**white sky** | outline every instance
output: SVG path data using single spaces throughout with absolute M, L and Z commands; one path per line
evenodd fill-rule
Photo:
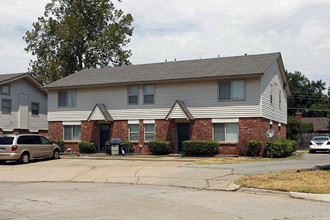
M 285 67 L 289 72 L 300 71 L 311 80 L 321 80 L 330 84 L 330 0 L 221 0 L 123 0 L 123 3 L 116 3 L 117 7 L 123 9 L 125 13 L 132 13 L 134 20 L 133 25 L 135 29 L 129 47 L 132 51 L 133 55 L 130 60 L 134 64 L 162 62 L 166 59 L 170 61 L 176 60 L 184 60 L 215 57 L 220 56 L 233 56 L 246 54 L 257 54 L 275 52 L 281 52 Z M 31 30 L 33 22 L 37 21 L 37 17 L 43 16 L 45 5 L 51 0 L 0 0 L 0 73 L 10 73 L 27 72 L 29 65 L 29 60 L 34 59 L 31 54 L 27 54 L 24 50 L 26 44 L 22 38 L 27 30 Z

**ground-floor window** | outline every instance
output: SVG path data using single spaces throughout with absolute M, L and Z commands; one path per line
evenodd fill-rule
M 144 125 L 145 135 L 145 141 L 154 141 L 155 139 L 155 124 L 146 124 Z
M 213 139 L 217 141 L 224 142 L 238 142 L 239 127 L 238 123 L 217 123 L 213 124 Z
M 139 141 L 139 124 L 129 124 L 129 137 L 130 141 Z
M 76 141 L 80 141 L 81 139 L 81 125 L 64 125 L 64 140 Z

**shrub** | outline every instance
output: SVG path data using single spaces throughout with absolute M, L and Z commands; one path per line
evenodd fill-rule
M 52 140 L 52 144 L 53 143 L 57 144 L 60 148 L 60 152 L 64 152 L 65 148 L 64 147 L 64 141 L 62 140 Z
M 263 155 L 265 157 L 271 157 L 271 153 L 273 158 L 280 158 L 289 156 L 294 152 L 296 151 L 297 147 L 297 141 L 289 140 L 285 140 L 283 139 L 278 142 L 274 142 L 271 149 L 271 144 L 269 143 L 266 144 Z
M 183 149 L 186 154 L 186 155 L 193 156 L 194 156 L 213 155 L 218 153 L 219 151 L 219 143 L 216 141 L 210 141 L 200 140 L 192 141 L 194 140 L 183 141 Z
M 127 153 L 133 153 L 134 151 L 133 143 L 128 141 L 123 141 L 122 143 L 124 144 L 123 148 L 126 154 Z M 109 154 L 111 154 L 111 140 L 108 141 L 104 144 L 106 144 L 105 147 L 105 152 Z M 121 155 L 121 152 L 120 153 Z
M 160 155 L 164 155 L 168 154 L 172 152 L 171 143 L 170 141 L 151 141 L 148 143 L 148 147 L 150 151 L 154 154 Z
M 123 143 L 124 145 L 124 149 L 125 153 L 134 153 L 134 150 L 133 143 L 128 141 L 124 141 Z
M 251 140 L 252 141 L 248 141 L 248 146 L 246 154 L 248 156 L 252 156 L 254 157 L 259 156 L 261 155 L 262 143 L 263 142 L 259 141 Z
M 87 142 L 81 141 L 83 142 L 79 142 L 78 144 L 80 153 L 96 153 L 96 148 L 95 143 Z

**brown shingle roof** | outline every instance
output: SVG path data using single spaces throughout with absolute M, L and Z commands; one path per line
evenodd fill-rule
M 267 54 L 229 57 L 208 59 L 169 62 L 151 64 L 133 65 L 118 67 L 113 67 L 97 69 L 86 69 L 44 86 L 45 89 L 50 89 L 70 87 L 91 86 L 114 84 L 136 83 L 143 82 L 149 82 L 175 80 L 213 78 L 217 77 L 236 76 L 245 76 L 265 73 L 269 67 L 280 55 L 280 53 L 271 53 Z
M 324 132 L 328 131 L 329 121 L 330 120 L 326 117 L 321 117 L 319 118 L 302 118 L 302 122 L 311 123 L 313 123 L 314 127 L 314 131 L 319 132 Z

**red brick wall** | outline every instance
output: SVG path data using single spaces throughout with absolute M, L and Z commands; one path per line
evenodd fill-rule
M 171 143 L 172 149 L 172 153 L 175 153 L 176 151 L 176 124 L 174 120 L 155 120 L 155 140 L 158 141 L 170 141 Z
M 63 125 L 61 121 L 50 121 L 49 124 L 49 138 L 52 140 L 63 140 Z
M 197 120 L 193 120 L 190 124 L 191 140 L 212 140 L 213 137 L 212 133 L 213 127 L 212 123 L 212 119 L 195 119 Z
M 81 121 L 81 141 L 85 141 L 95 143 L 97 147 L 99 142 L 98 138 L 98 134 L 99 126 L 97 122 L 98 121 L 89 121 L 91 122 L 85 121 Z
M 128 135 L 128 122 L 127 120 L 125 121 L 115 121 L 111 123 L 110 128 L 111 135 L 109 136 L 112 138 L 120 138 L 124 141 L 128 141 L 129 140 Z

